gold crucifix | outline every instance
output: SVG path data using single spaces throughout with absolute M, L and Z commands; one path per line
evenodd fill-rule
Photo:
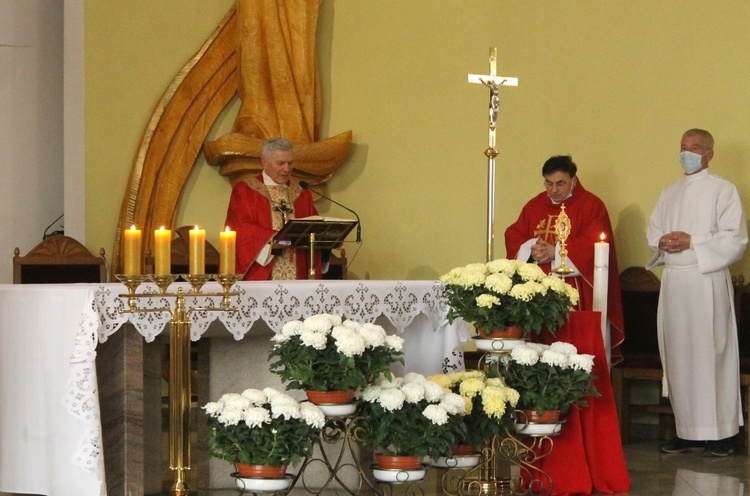
M 489 60 L 490 66 L 490 75 L 484 75 L 468 74 L 468 83 L 482 84 L 490 88 L 489 113 L 489 144 L 484 153 L 488 160 L 488 190 L 487 213 L 487 262 L 494 260 L 494 208 L 495 186 L 495 159 L 498 154 L 496 146 L 496 138 L 497 120 L 499 109 L 499 88 L 503 86 L 518 86 L 518 79 L 510 77 L 500 77 L 496 75 L 496 48 L 490 48 Z

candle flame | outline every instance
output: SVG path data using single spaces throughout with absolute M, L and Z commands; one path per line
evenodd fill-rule
M 136 227 L 136 226 L 134 223 L 131 227 L 132 232 L 133 231 L 137 230 Z
M 230 232 L 232 231 L 230 229 L 229 226 L 225 226 L 225 232 L 229 233 Z
M 196 224 L 194 227 L 194 231 L 195 229 L 196 231 L 200 229 L 199 228 Z
M 163 227 L 162 225 L 159 230 L 162 231 L 166 230 L 165 229 L 164 225 Z
M 602 232 L 600 236 L 600 240 L 603 241 L 605 241 L 606 237 L 604 232 Z

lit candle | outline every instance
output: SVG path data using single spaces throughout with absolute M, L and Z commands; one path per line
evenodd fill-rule
M 194 229 L 189 231 L 189 271 L 191 275 L 200 275 L 205 274 L 205 230 L 200 229 L 196 225 Z
M 136 229 L 135 224 L 129 229 L 124 231 L 124 275 L 141 275 L 141 230 Z
M 601 232 L 600 241 L 595 243 L 593 298 L 593 310 L 601 312 L 602 317 L 601 321 L 603 342 L 609 364 L 611 362 L 610 337 L 607 314 L 608 290 L 609 264 L 609 245 L 605 240 L 605 234 Z
M 227 225 L 224 232 L 220 232 L 220 274 L 228 275 L 231 274 L 235 274 L 236 239 L 236 232 L 230 230 Z
M 171 239 L 172 237 L 171 230 L 166 230 L 163 225 L 159 230 L 154 230 L 154 275 L 169 275 L 171 272 Z

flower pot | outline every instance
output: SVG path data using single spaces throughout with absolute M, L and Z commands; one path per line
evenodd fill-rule
M 516 416 L 516 420 L 514 424 L 514 430 L 518 433 L 535 436 L 554 436 L 560 433 L 562 426 L 560 419 L 560 410 L 548 410 L 539 414 L 534 410 L 519 410 Z
M 477 327 L 477 333 L 480 338 L 493 339 L 518 339 L 523 336 L 523 332 L 521 326 L 509 326 L 503 329 L 494 327 L 488 332 L 482 327 Z
M 436 460 L 430 458 L 426 458 L 426 462 L 435 467 L 448 468 L 468 468 L 476 466 L 479 463 L 481 455 L 475 452 L 474 447 L 464 444 L 457 445 L 452 448 L 452 455 L 449 457 L 441 457 Z
M 239 477 L 246 478 L 280 479 L 285 477 L 287 466 L 252 465 L 240 463 L 237 463 L 236 466 Z
M 354 395 L 354 391 L 319 391 L 305 390 L 309 402 L 318 405 L 349 404 L 353 402 Z
M 521 423 L 558 423 L 560 416 L 560 410 L 547 410 L 539 413 L 535 410 L 525 410 L 520 410 L 521 413 L 517 415 L 517 420 Z
M 453 447 L 451 451 L 453 456 L 460 455 L 471 455 L 475 454 L 475 450 L 471 445 L 465 444 L 460 444 Z
M 354 401 L 354 391 L 313 391 L 309 390 L 305 392 L 310 403 L 316 404 L 325 415 L 329 417 L 338 417 L 350 415 L 356 411 L 357 405 Z
M 376 480 L 383 482 L 395 482 L 399 483 L 420 481 L 424 479 L 426 471 L 424 466 L 418 456 L 403 456 L 375 455 L 375 467 L 373 467 L 373 475 Z
M 424 466 L 418 456 L 402 456 L 380 455 L 375 455 L 376 466 L 381 469 L 411 470 L 420 469 Z

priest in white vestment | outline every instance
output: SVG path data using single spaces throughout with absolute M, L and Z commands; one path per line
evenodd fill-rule
M 701 450 L 708 456 L 727 456 L 733 452 L 731 438 L 737 434 L 743 418 L 740 398 L 738 341 L 729 265 L 741 259 L 748 241 L 746 222 L 738 190 L 733 184 L 709 171 L 708 164 L 714 155 L 713 138 L 706 130 L 692 129 L 684 134 L 681 141 L 680 162 L 685 172 L 684 177 L 664 190 L 650 219 L 647 236 L 649 245 L 655 254 L 646 268 L 664 265 L 659 302 L 657 327 L 661 359 L 664 369 L 664 392 L 670 399 L 675 416 L 677 438 L 661 446 L 661 450 L 668 453 Z

